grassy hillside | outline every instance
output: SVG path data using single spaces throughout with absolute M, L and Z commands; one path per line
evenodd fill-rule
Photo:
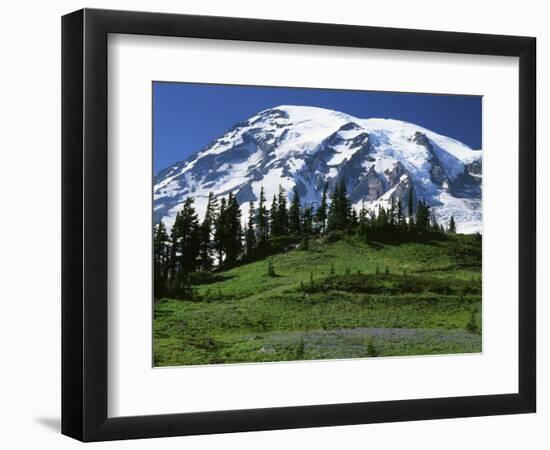
M 351 237 L 312 240 L 307 250 L 298 248 L 216 274 L 195 287 L 196 293 L 193 300 L 160 299 L 155 302 L 154 337 L 154 359 L 157 366 L 357 357 L 474 352 L 481 352 L 481 242 L 474 236 L 448 235 L 441 239 L 422 243 L 404 243 L 393 245 L 366 242 Z M 275 273 L 268 274 L 268 263 L 272 265 Z

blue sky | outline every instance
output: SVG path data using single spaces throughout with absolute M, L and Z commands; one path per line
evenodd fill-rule
M 317 89 L 244 86 L 183 83 L 153 82 L 153 161 L 155 174 L 162 169 L 191 155 L 222 134 L 236 123 L 247 119 L 262 110 L 284 104 L 322 107 L 339 111 L 361 118 L 391 118 L 415 123 L 436 132 L 456 139 L 475 149 L 481 148 L 482 130 L 481 112 L 481 96 L 467 96 Z

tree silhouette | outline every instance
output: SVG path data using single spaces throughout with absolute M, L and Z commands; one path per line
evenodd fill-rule
M 413 191 L 412 186 L 409 190 L 408 195 L 408 204 L 407 209 L 408 219 L 408 223 L 409 229 L 413 229 L 415 225 L 414 221 L 413 200 Z
M 204 218 L 200 226 L 199 235 L 200 242 L 199 257 L 199 265 L 204 270 L 211 270 L 213 265 L 213 260 L 211 256 L 212 244 L 212 234 L 218 206 L 217 199 L 211 191 L 209 194 L 207 206 Z
M 341 230 L 345 230 L 348 228 L 351 210 L 351 206 L 347 194 L 345 181 L 342 177 L 336 185 L 333 192 L 327 220 L 327 231 Z
M 449 224 L 448 231 L 450 233 L 456 233 L 456 225 L 455 221 L 454 216 L 451 216 Z
M 247 256 L 251 256 L 256 246 L 256 233 L 254 225 L 255 219 L 254 202 L 251 200 L 249 203 L 249 213 L 246 231 L 245 234 L 245 252 Z
M 222 266 L 224 261 L 225 249 L 226 223 L 226 216 L 227 202 L 225 198 L 221 198 L 220 207 L 215 222 L 215 229 L 213 242 L 213 246 L 217 254 L 218 262 L 218 266 Z
M 315 220 L 320 233 L 324 233 L 326 230 L 327 213 L 328 209 L 327 203 L 328 197 L 328 189 L 329 185 L 327 180 L 324 184 L 320 206 L 316 210 Z
M 232 265 L 236 262 L 243 249 L 242 242 L 241 211 L 235 196 L 230 192 L 228 199 L 226 212 L 224 244 L 225 246 L 226 260 L 226 264 Z
M 169 238 L 164 223 L 162 221 L 154 227 L 153 241 L 154 245 L 154 289 L 156 293 L 160 292 L 166 286 L 168 279 L 169 240 Z
M 266 205 L 266 201 L 263 187 L 262 185 L 260 192 L 259 204 L 257 212 L 256 222 L 258 230 L 258 242 L 261 247 L 267 241 L 269 232 L 269 216 Z
M 286 192 L 282 186 L 279 186 L 278 205 L 278 221 L 280 233 L 281 235 L 285 235 L 288 233 L 289 225 L 287 206 Z
M 194 271 L 197 267 L 197 258 L 200 249 L 199 228 L 198 216 L 194 208 L 194 198 L 188 197 L 184 202 L 183 208 L 177 215 L 171 234 L 172 256 L 174 260 L 173 269 L 173 282 L 176 287 L 181 287 L 185 285 L 187 280 L 187 274 Z
M 397 224 L 400 228 L 401 227 L 404 225 L 404 217 L 403 212 L 402 201 L 403 200 L 399 199 L 397 205 L 397 214 L 396 216 L 397 220 Z
M 276 194 L 273 198 L 270 211 L 270 237 L 277 237 L 281 235 L 281 232 L 279 216 L 279 208 Z
M 414 214 L 413 207 L 413 191 L 412 187 L 411 187 L 408 192 L 408 217 L 411 218 L 413 217 L 413 212 Z
M 301 210 L 300 199 L 298 189 L 294 186 L 293 192 L 293 196 L 291 204 L 289 210 L 289 231 L 291 234 L 298 235 L 301 233 Z
M 430 221 L 429 220 L 430 216 L 430 212 L 429 207 L 424 200 L 419 200 L 417 205 L 416 218 L 416 225 L 419 229 L 424 230 L 429 230 Z
M 302 221 L 302 232 L 307 235 L 309 235 L 313 233 L 313 210 L 311 206 L 305 206 L 303 210 Z

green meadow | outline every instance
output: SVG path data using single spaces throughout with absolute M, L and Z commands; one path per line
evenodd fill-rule
M 305 249 L 296 244 L 291 249 L 260 260 L 239 265 L 228 270 L 210 273 L 194 280 L 189 298 L 157 298 L 154 303 L 154 365 L 161 366 L 352 358 L 467 353 L 481 352 L 481 239 L 473 235 L 446 234 L 431 240 L 395 243 L 368 242 L 353 236 L 343 235 L 312 238 Z

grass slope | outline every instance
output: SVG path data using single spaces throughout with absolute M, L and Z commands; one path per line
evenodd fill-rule
M 157 366 L 292 360 L 476 352 L 481 351 L 481 244 L 475 237 L 458 235 L 424 243 L 403 243 L 398 245 L 368 244 L 356 238 L 346 237 L 334 242 L 319 239 L 312 242 L 308 250 L 296 249 L 216 274 L 213 283 L 196 286 L 201 301 L 188 301 L 164 298 L 155 302 L 154 337 L 154 359 Z M 277 276 L 268 276 L 267 259 L 272 263 Z

